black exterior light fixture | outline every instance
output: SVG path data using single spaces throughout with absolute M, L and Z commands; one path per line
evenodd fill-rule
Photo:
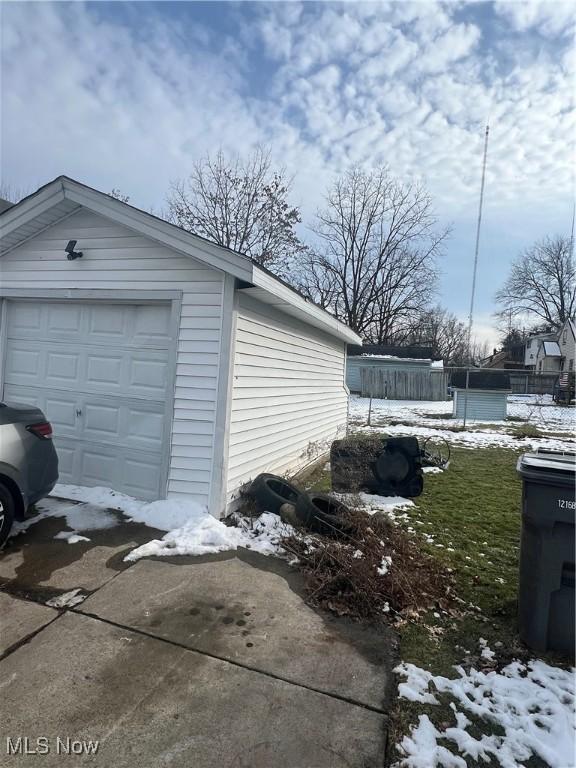
M 72 261 L 83 256 L 83 253 L 79 251 L 78 252 L 74 250 L 77 242 L 77 240 L 69 240 L 64 250 L 67 255 L 67 260 Z

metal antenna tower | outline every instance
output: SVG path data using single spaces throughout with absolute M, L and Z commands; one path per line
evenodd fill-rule
M 478 214 L 476 235 L 472 285 L 470 307 L 468 322 L 468 352 L 471 363 L 471 344 L 473 320 L 476 286 L 480 236 L 482 215 L 486 171 L 489 129 L 488 123 L 485 130 L 485 134 L 483 158 L 480 195 Z
M 487 155 L 489 132 L 489 124 L 487 124 L 485 131 L 481 184 L 477 224 L 472 284 L 467 338 L 468 354 L 468 364 L 466 372 L 466 382 L 464 398 L 464 407 L 463 426 L 466 427 L 470 366 L 472 363 L 472 334 L 475 298 L 479 247 L 483 204 L 486 171 Z

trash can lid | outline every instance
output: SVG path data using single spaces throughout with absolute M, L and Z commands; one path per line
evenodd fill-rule
M 517 470 L 521 475 L 535 478 L 539 476 L 543 478 L 546 475 L 552 475 L 565 481 L 570 480 L 570 475 L 574 476 L 576 473 L 576 453 L 545 450 L 540 449 L 536 452 L 528 453 L 521 456 L 518 461 L 517 466 Z M 571 482 L 575 482 L 572 478 Z

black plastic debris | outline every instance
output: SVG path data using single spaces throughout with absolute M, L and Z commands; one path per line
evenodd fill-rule
M 361 490 L 385 496 L 417 497 L 423 492 L 422 452 L 416 437 L 398 437 L 392 438 L 359 436 L 332 442 L 330 458 L 332 485 L 334 491 L 354 493 Z

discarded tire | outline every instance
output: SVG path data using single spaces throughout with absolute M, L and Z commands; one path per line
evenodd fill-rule
M 302 493 L 296 503 L 296 516 L 301 524 L 314 532 L 329 535 L 345 534 L 351 532 L 351 526 L 345 518 L 349 510 L 346 505 L 327 494 Z
M 253 497 L 261 511 L 267 511 L 272 513 L 279 514 L 281 505 L 288 504 L 296 505 L 302 494 L 302 492 L 282 477 L 266 473 L 257 476 L 250 485 L 249 494 Z

